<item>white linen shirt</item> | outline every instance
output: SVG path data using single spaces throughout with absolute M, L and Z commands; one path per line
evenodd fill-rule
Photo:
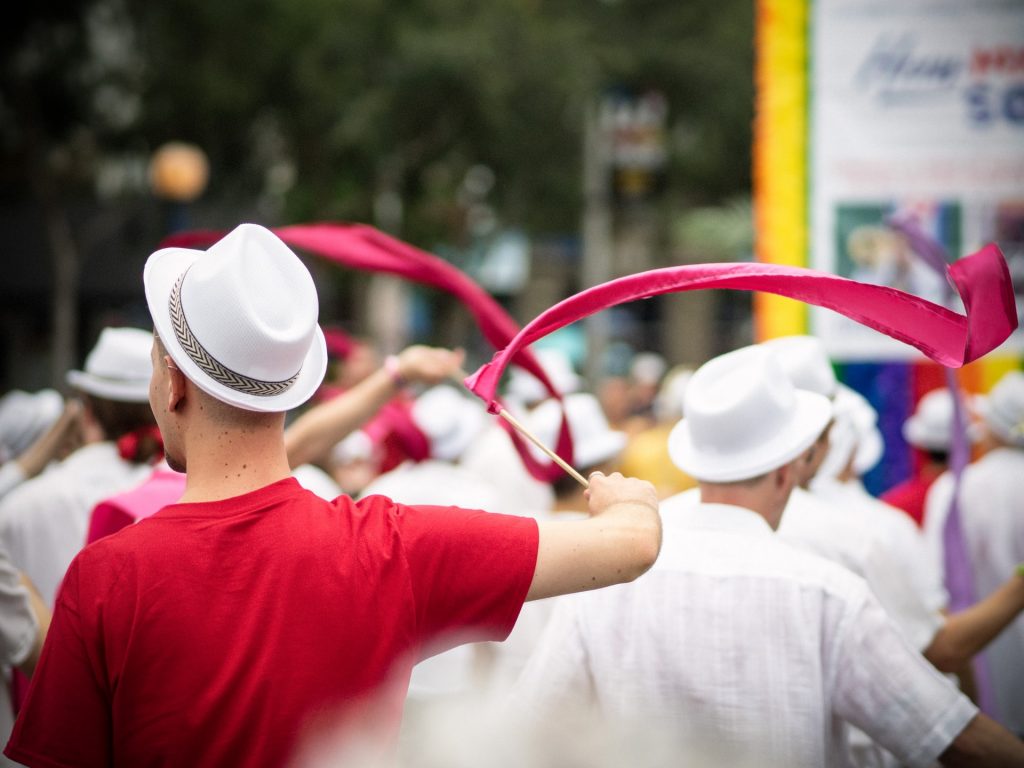
M 14 666 L 22 663 L 32 650 L 38 630 L 37 620 L 31 609 L 28 591 L 20 584 L 19 575 L 4 551 L 0 548 L 0 665 Z M 10 670 L 4 669 L 2 691 L 0 695 L 0 737 L 5 745 L 9 738 L 14 724 L 14 720 L 6 674 Z M 20 765 L 0 754 L 0 766 L 14 766 Z
M 565 691 L 588 692 L 607 716 L 629 721 L 659 719 L 682 737 L 689 752 L 717 754 L 714 764 L 737 766 L 846 766 L 846 721 L 862 729 L 910 766 L 928 766 L 978 712 L 974 706 L 910 647 L 871 594 L 864 581 L 831 562 L 793 548 L 776 538 L 762 518 L 740 507 L 700 503 L 685 494 L 662 502 L 664 533 L 662 551 L 652 570 L 633 583 L 576 595 L 562 602 L 517 687 L 516 698 L 540 715 L 564 703 Z
M 801 488 L 795 488 L 782 516 L 777 535 L 791 545 L 839 564 L 866 580 L 873 593 L 913 647 L 921 652 L 928 647 L 945 620 L 940 612 L 929 607 L 901 566 L 893 561 L 890 549 L 883 540 L 882 534 L 869 526 L 868 518 L 853 516 Z
M 972 562 L 976 598 L 983 599 L 1011 577 L 1017 565 L 1024 562 L 1024 449 L 997 448 L 963 470 L 960 493 L 961 523 Z M 1024 734 L 1024 616 L 1019 616 L 986 648 L 984 658 L 989 665 L 996 707 L 995 718 L 1017 734 Z M 953 489 L 952 475 L 944 474 L 933 484 L 926 499 L 925 536 L 940 564 L 943 550 L 942 537 Z
M 148 464 L 134 464 L 121 458 L 113 442 L 101 442 L 84 446 L 40 475 L 20 485 L 0 501 L 0 542 L 8 551 L 15 566 L 26 573 L 50 608 L 54 605 L 57 590 L 72 559 L 84 547 L 91 513 L 96 504 L 111 496 L 139 485 L 150 476 L 152 469 Z
M 811 491 L 817 497 L 843 511 L 857 520 L 865 522 L 871 530 L 877 533 L 891 554 L 892 562 L 902 567 L 914 588 L 930 611 L 942 611 L 948 607 L 949 597 L 944 585 L 941 571 L 935 568 L 934 559 L 930 554 L 924 537 L 920 530 L 906 513 L 870 495 L 859 481 L 840 482 L 834 479 L 815 479 L 811 485 Z

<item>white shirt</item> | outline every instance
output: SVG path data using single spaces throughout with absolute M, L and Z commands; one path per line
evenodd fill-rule
M 24 471 L 16 460 L 11 460 L 0 466 L 0 499 L 26 480 Z
M 0 501 L 0 542 L 9 552 L 13 563 L 29 577 L 49 606 L 53 607 L 57 590 L 71 561 L 84 545 L 92 509 L 102 500 L 140 484 L 148 478 L 152 470 L 148 464 L 134 464 L 121 459 L 113 442 L 102 442 L 84 446 L 40 475 L 20 485 Z
M 1000 448 L 991 451 L 965 469 L 961 479 L 960 500 L 961 524 L 972 561 L 975 592 L 978 599 L 984 598 L 1009 579 L 1017 565 L 1024 562 L 1024 449 Z M 984 656 L 989 666 L 997 710 L 996 719 L 1018 734 L 1024 733 L 1024 616 L 1018 616 L 986 649 Z M 940 563 L 942 555 L 942 536 L 953 488 L 952 476 L 947 474 L 939 478 L 929 491 L 926 501 L 925 535 Z
M 634 583 L 577 595 L 559 605 L 540 648 L 522 676 L 516 697 L 546 711 L 546 706 L 562 704 L 563 691 L 589 691 L 607 716 L 626 720 L 662 718 L 683 739 L 689 754 L 714 755 L 710 765 L 812 767 L 845 765 L 846 721 L 857 725 L 910 766 L 928 766 L 976 714 L 977 709 L 908 645 L 861 579 L 840 567 L 778 541 L 762 518 L 740 507 L 693 503 L 692 496 L 663 501 L 664 538 L 660 557 L 651 570 Z
M 27 590 L 20 584 L 19 575 L 4 551 L 0 548 L 0 664 L 9 667 L 22 663 L 28 656 L 33 646 L 38 629 L 37 621 L 31 609 Z M 5 743 L 9 739 L 14 723 L 14 716 L 7 683 L 7 673 L 11 670 L 4 668 L 2 677 L 4 681 L 0 689 L 0 739 Z M 0 766 L 20 765 L 0 755 Z
M 482 431 L 473 444 L 460 459 L 460 465 L 484 479 L 495 487 L 500 495 L 498 506 L 489 509 L 493 511 L 511 514 L 530 515 L 534 510 L 548 509 L 553 505 L 554 497 L 550 485 L 537 480 L 530 475 L 505 429 L 496 423 Z
M 944 585 L 941 571 L 937 570 L 922 533 L 909 516 L 900 510 L 870 495 L 859 481 L 841 482 L 832 478 L 816 479 L 811 483 L 811 491 L 818 498 L 845 512 L 854 519 L 866 523 L 870 530 L 874 531 L 889 551 L 892 562 L 901 568 L 930 611 L 939 612 L 948 606 L 949 597 Z
M 782 516 L 777 535 L 784 541 L 802 550 L 816 554 L 840 565 L 865 579 L 876 597 L 913 647 L 921 651 L 927 648 L 944 622 L 943 616 L 936 610 L 929 608 L 901 566 L 896 563 L 880 532 L 869 525 L 869 516 L 853 516 L 801 488 L 795 488 Z

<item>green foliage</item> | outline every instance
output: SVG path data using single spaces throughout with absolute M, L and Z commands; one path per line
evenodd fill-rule
M 489 0 L 483 3 L 464 0 L 230 0 L 87 0 L 24 10 L 4 30 L 0 131 L 5 152 L 14 154 L 33 123 L 46 123 L 42 136 L 53 146 L 63 146 L 85 130 L 99 151 L 150 150 L 170 138 L 196 142 L 209 153 L 212 169 L 210 196 L 253 201 L 273 196 L 281 220 L 348 219 L 374 221 L 374 200 L 382 188 L 397 193 L 404 203 L 403 236 L 421 242 L 458 238 L 465 218 L 459 207 L 460 186 L 469 167 L 485 165 L 497 179 L 487 201 L 503 221 L 535 231 L 576 231 L 579 219 L 582 127 L 585 107 L 609 88 L 660 89 L 669 98 L 671 127 L 670 187 L 683 200 L 709 204 L 749 189 L 753 12 L 750 0 Z M 17 107 L 11 86 L 19 83 L 18 62 L 35 48 L 42 63 L 28 82 L 41 103 L 28 112 Z M 97 22 L 127 53 L 111 63 L 97 44 Z M 118 98 L 135 108 L 112 120 Z M 106 108 L 96 95 L 113 89 Z

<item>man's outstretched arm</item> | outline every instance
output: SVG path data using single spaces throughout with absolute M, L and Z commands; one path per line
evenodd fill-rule
M 526 600 L 532 600 L 602 587 L 634 580 L 650 568 L 657 558 L 661 544 L 661 524 L 656 491 L 650 483 L 615 473 L 608 476 L 596 471 L 590 477 L 587 495 L 591 517 L 583 520 L 543 522 L 539 524 L 540 535 L 536 568 Z
M 961 732 L 947 749 L 940 755 L 939 760 L 943 766 L 958 767 L 964 766 L 993 767 L 1024 766 L 1024 743 L 1005 728 L 983 714 L 978 714 Z

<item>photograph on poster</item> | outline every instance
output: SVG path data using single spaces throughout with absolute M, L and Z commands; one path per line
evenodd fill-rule
M 885 224 L 890 217 L 913 217 L 924 232 L 939 242 L 954 260 L 990 242 L 997 242 L 1006 257 L 1013 283 L 1018 315 L 1024 322 L 1024 199 L 983 204 L 969 203 L 953 200 L 911 201 L 907 200 L 837 201 L 833 210 L 833 243 L 836 273 L 849 279 L 896 288 L 962 313 L 964 306 L 957 295 L 948 291 L 945 279 L 914 253 L 904 236 Z M 873 348 L 879 341 L 877 334 L 851 321 L 828 313 L 830 333 L 844 339 L 843 347 L 857 357 L 857 350 Z M 1018 349 L 1024 339 L 1024 332 L 1019 330 L 1008 344 Z

